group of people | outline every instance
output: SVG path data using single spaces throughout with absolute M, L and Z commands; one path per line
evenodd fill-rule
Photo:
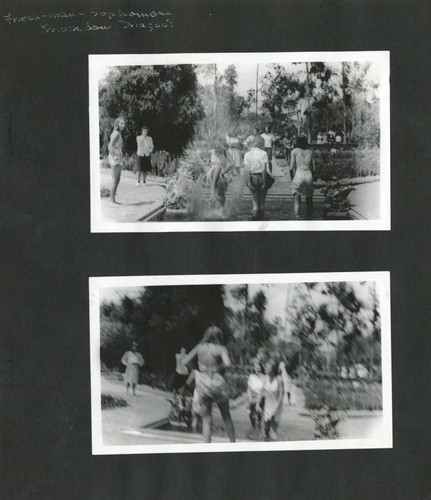
M 239 135 L 227 135 L 224 147 L 219 146 L 211 151 L 211 166 L 207 174 L 207 179 L 210 186 L 210 197 L 221 206 L 225 205 L 227 188 L 230 182 L 235 174 L 240 174 L 244 182 L 249 188 L 252 199 L 252 219 L 259 220 L 264 217 L 265 209 L 265 202 L 268 191 L 275 182 L 272 172 L 272 160 L 274 144 L 279 138 L 273 135 L 268 126 L 261 135 L 256 127 L 244 141 Z M 313 178 L 315 171 L 315 166 L 312 152 L 308 145 L 307 137 L 301 133 L 296 139 L 296 148 L 293 140 L 286 133 L 281 142 L 288 165 L 291 179 L 291 188 L 294 200 L 294 212 L 296 216 L 300 216 L 301 204 L 301 196 L 305 197 L 306 203 L 306 217 L 311 217 L 313 212 Z
M 281 138 L 275 136 L 267 125 L 261 134 L 256 127 L 248 137 L 244 139 L 233 132 L 226 136 L 224 144 L 211 151 L 211 164 L 207 175 L 211 199 L 223 207 L 226 201 L 226 194 L 229 184 L 234 176 L 239 174 L 244 183 L 248 186 L 252 199 L 252 219 L 259 220 L 264 217 L 266 196 L 268 191 L 275 182 L 272 176 L 272 159 L 275 142 Z M 313 210 L 313 176 L 315 169 L 313 154 L 308 145 L 307 137 L 301 133 L 296 139 L 296 148 L 292 140 L 286 133 L 281 142 L 284 148 L 286 158 L 290 172 L 292 193 L 294 198 L 294 212 L 296 216 L 300 216 L 301 196 L 305 197 L 306 203 L 306 217 L 311 217 Z M 119 204 L 116 199 L 116 195 L 121 176 L 122 166 L 124 162 L 123 143 L 123 134 L 126 127 L 126 120 L 120 116 L 115 122 L 108 146 L 108 162 L 112 170 L 111 202 L 115 205 Z M 151 155 L 154 149 L 154 145 L 148 126 L 143 126 L 136 138 L 137 150 L 136 164 L 134 169 L 138 176 L 137 186 L 146 184 L 147 175 L 152 170 Z
M 175 395 L 181 395 L 185 388 L 194 386 L 192 401 L 192 411 L 193 415 L 192 428 L 196 431 L 199 418 L 202 422 L 202 434 L 206 442 L 211 442 L 212 410 L 213 403 L 217 405 L 220 411 L 230 442 L 235 442 L 235 428 L 231 417 L 229 403 L 229 388 L 224 375 L 231 366 L 231 361 L 227 350 L 223 343 L 223 335 L 221 329 L 216 326 L 211 326 L 205 332 L 202 339 L 188 354 L 183 347 L 176 355 L 176 369 L 173 381 L 173 390 Z M 263 421 L 263 436 L 264 440 L 277 439 L 277 431 L 285 396 L 290 404 L 291 382 L 284 363 L 269 359 L 264 364 L 261 359 L 256 359 L 253 366 L 253 370 L 248 379 L 247 386 L 248 404 L 250 420 L 253 429 L 260 430 Z M 137 344 L 133 342 L 131 350 L 126 352 L 120 361 L 126 366 L 125 377 L 127 395 L 130 389 L 135 393 L 139 375 L 139 368 L 145 364 L 142 356 L 137 350 Z M 197 363 L 195 368 L 189 369 L 190 365 L 195 358 Z
M 123 143 L 123 133 L 126 127 L 126 120 L 122 117 L 118 117 L 114 124 L 114 129 L 111 134 L 108 146 L 108 163 L 112 170 L 112 178 L 111 201 L 114 206 L 119 204 L 116 200 L 116 193 L 120 181 L 122 166 L 124 162 Z M 150 129 L 146 126 L 142 126 L 140 133 L 136 138 L 137 148 L 137 152 L 136 163 L 133 171 L 138 175 L 136 186 L 140 186 L 142 176 L 142 185 L 146 184 L 147 175 L 152 170 L 151 159 L 151 155 L 154 149 L 153 139 L 150 136 Z

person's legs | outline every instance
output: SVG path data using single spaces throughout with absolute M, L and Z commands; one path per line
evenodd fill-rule
M 117 165 L 113 165 L 115 166 L 112 166 L 112 180 L 111 199 L 112 203 L 117 203 L 116 200 L 116 194 L 118 185 L 120 181 L 121 173 L 121 166 Z
M 253 210 L 257 215 L 259 208 L 259 193 L 253 190 L 250 190 L 252 199 Z
M 297 193 L 295 193 L 293 198 L 294 200 L 294 211 L 295 215 L 300 215 L 301 196 Z
M 229 405 L 229 401 L 224 401 L 218 404 L 219 409 L 230 441 L 231 442 L 235 442 L 235 431 L 233 422 L 230 413 Z
M 264 434 L 265 440 L 269 440 L 270 421 L 271 420 L 264 420 Z
M 130 385 L 128 381 L 126 384 L 126 394 L 129 394 L 129 389 Z
M 132 383 L 132 389 L 133 395 L 136 395 L 136 384 L 134 383 Z
M 211 404 L 210 402 L 206 402 L 201 404 L 202 429 L 203 438 L 204 437 L 205 442 L 211 442 L 211 425 L 212 421 L 211 408 Z
M 251 403 L 250 406 L 249 418 L 253 429 L 256 427 L 256 418 L 257 414 L 256 409 L 256 403 Z
M 270 421 L 270 427 L 272 435 L 271 437 L 274 439 L 278 439 L 278 424 L 273 416 L 272 419 Z
M 307 196 L 306 199 L 306 215 L 308 216 L 312 216 L 313 210 L 313 197 L 311 196 Z
M 291 393 L 289 392 L 287 392 L 287 395 L 288 405 L 292 404 L 291 403 Z

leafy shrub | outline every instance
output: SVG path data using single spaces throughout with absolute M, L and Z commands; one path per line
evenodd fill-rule
M 110 189 L 105 187 L 101 187 L 100 192 L 100 197 L 103 198 L 109 198 L 111 194 L 111 193 Z
M 225 379 L 229 389 L 229 396 L 231 399 L 235 399 L 242 395 L 247 389 L 247 381 L 248 377 L 242 374 L 230 372 L 226 372 Z
M 326 407 L 330 410 L 382 410 L 382 393 L 381 384 L 374 382 L 328 379 L 310 379 L 303 389 L 305 397 L 305 406 L 309 409 L 319 410 Z
M 115 397 L 111 395 L 102 393 L 101 398 L 101 403 L 102 409 L 106 409 L 120 407 L 124 407 L 128 405 L 128 404 L 125 399 Z
M 172 380 L 172 374 L 163 372 L 153 372 L 141 371 L 140 376 L 140 383 L 147 385 L 153 388 L 168 392 L 171 390 Z
M 314 154 L 316 168 L 322 180 L 327 181 L 335 177 L 339 179 L 347 178 L 362 177 L 370 175 L 379 175 L 380 171 L 380 151 L 378 147 L 372 148 L 340 149 L 333 151 L 329 149 L 315 149 Z

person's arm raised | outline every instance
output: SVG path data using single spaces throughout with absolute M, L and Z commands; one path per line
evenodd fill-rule
M 196 345 L 186 356 L 183 360 L 184 365 L 188 365 L 193 359 L 197 354 L 197 349 L 198 345 Z

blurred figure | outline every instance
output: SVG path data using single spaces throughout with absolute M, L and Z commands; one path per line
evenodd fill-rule
M 135 342 L 133 342 L 130 351 L 128 351 L 122 356 L 121 360 L 122 364 L 126 366 L 125 374 L 126 388 L 126 393 L 129 394 L 129 388 L 132 388 L 133 395 L 136 395 L 135 389 L 137 384 L 139 383 L 139 368 L 144 366 L 144 359 L 141 354 L 137 352 L 138 344 Z
M 243 143 L 243 146 L 248 150 L 250 150 L 252 146 L 252 144 L 254 140 L 259 134 L 258 128 L 254 128 L 251 134 L 247 137 Z
M 282 144 L 284 148 L 285 156 L 288 165 L 288 167 L 290 162 L 291 152 L 293 148 L 293 144 L 292 140 L 289 136 L 288 132 L 286 131 L 284 136 L 282 140 Z
M 189 375 L 189 371 L 187 367 L 184 363 L 184 359 L 186 358 L 186 348 L 182 347 L 179 353 L 175 354 L 176 364 L 176 369 L 173 382 L 173 390 L 175 394 L 183 387 L 187 380 Z
M 262 416 L 262 412 L 264 405 L 264 398 L 260 398 L 262 393 L 265 381 L 265 377 L 263 367 L 259 360 L 255 359 L 253 367 L 253 371 L 249 376 L 247 384 L 247 389 L 249 408 L 249 417 L 253 429 L 260 429 Z M 260 406 L 257 407 L 258 401 Z
M 259 404 L 261 399 L 265 399 L 263 412 L 264 432 L 265 440 L 276 439 L 278 438 L 278 426 L 281 413 L 284 393 L 284 388 L 282 379 L 280 375 L 279 366 L 279 362 L 270 359 L 265 366 L 266 378 L 262 392 L 260 397 Z
M 235 442 L 235 432 L 229 409 L 229 390 L 223 375 L 226 369 L 232 365 L 226 348 L 222 344 L 223 335 L 221 329 L 215 326 L 211 326 L 206 331 L 201 342 L 191 351 L 184 361 L 186 365 L 197 356 L 198 362 L 199 370 L 194 373 L 196 388 L 196 404 L 199 408 L 200 414 L 202 418 L 202 430 L 204 438 L 206 442 L 211 442 L 212 404 L 216 403 L 221 413 L 230 442 Z
M 229 174 L 233 168 L 233 164 L 229 164 L 227 157 L 223 148 L 219 147 L 211 150 L 211 165 L 209 170 L 206 175 L 210 188 L 210 199 L 214 202 L 218 203 L 221 207 L 224 207 L 226 200 L 226 194 L 231 178 Z
M 291 405 L 292 382 L 291 378 L 287 372 L 286 367 L 284 361 L 280 361 L 279 367 L 282 379 L 283 380 L 284 390 L 286 394 L 288 405 Z

